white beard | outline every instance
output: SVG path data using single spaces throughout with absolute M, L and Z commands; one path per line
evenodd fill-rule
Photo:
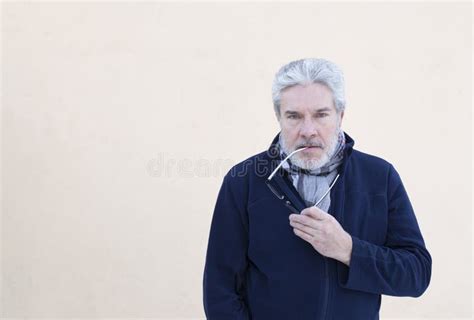
M 300 152 L 294 154 L 291 158 L 291 162 L 295 165 L 303 169 L 309 170 L 313 170 L 321 168 L 329 162 L 336 150 L 338 142 L 338 138 L 340 130 L 340 128 L 335 131 L 335 132 L 331 140 L 330 140 L 328 148 L 323 153 L 319 159 L 303 159 Z M 283 150 L 287 155 L 294 151 L 295 149 L 289 151 L 286 145 L 285 137 L 282 135 L 280 142 L 281 142 L 281 146 Z

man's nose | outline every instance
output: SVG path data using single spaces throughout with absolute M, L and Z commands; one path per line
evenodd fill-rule
M 302 124 L 302 126 L 300 130 L 300 134 L 303 138 L 308 139 L 315 137 L 318 135 L 318 129 L 316 124 L 310 120 L 305 120 Z

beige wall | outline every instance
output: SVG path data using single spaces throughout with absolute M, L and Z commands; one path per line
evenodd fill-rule
M 382 318 L 466 318 L 472 315 L 471 120 L 471 4 L 437 3 L 234 3 L 208 4 L 186 3 L 13 3 L 2 3 L 2 252 L 1 317 L 196 318 L 204 318 L 202 306 L 202 274 L 212 211 L 221 179 L 231 165 L 265 149 L 279 129 L 272 112 L 270 87 L 273 75 L 282 64 L 301 57 L 323 57 L 338 63 L 346 74 L 348 106 L 342 127 L 355 139 L 357 149 L 388 159 L 398 170 L 406 186 L 433 259 L 432 284 L 419 299 L 383 297 Z

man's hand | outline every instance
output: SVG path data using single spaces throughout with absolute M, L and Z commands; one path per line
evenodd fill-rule
M 290 224 L 293 228 L 295 234 L 312 245 L 314 249 L 323 255 L 337 260 L 349 266 L 352 249 L 352 237 L 347 233 L 333 216 L 316 207 L 308 207 L 299 214 L 292 214 L 289 216 Z

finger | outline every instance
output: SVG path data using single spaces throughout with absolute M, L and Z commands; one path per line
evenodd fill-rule
M 322 229 L 324 226 L 322 221 L 320 220 L 316 220 L 313 218 L 308 217 L 308 219 L 304 219 L 307 217 L 302 217 L 302 219 L 298 220 L 291 220 L 294 222 L 300 223 L 300 224 L 311 228 L 315 230 L 322 230 Z
M 290 222 L 297 222 L 303 225 L 305 225 L 314 229 L 319 229 L 320 227 L 321 222 L 320 221 L 315 219 L 312 217 L 306 215 L 302 215 L 300 214 L 298 215 L 290 216 Z
M 312 236 L 298 229 L 294 228 L 293 230 L 295 234 L 296 235 L 306 241 L 310 243 L 311 243 Z
M 302 214 L 310 217 L 317 220 L 325 220 L 327 217 L 328 213 L 327 213 L 320 209 L 316 207 L 307 207 L 309 208 L 305 208 L 301 213 Z
M 298 222 L 294 221 L 290 222 L 290 225 L 297 229 L 302 231 L 312 236 L 314 235 L 315 231 L 315 229 L 314 229 L 309 226 L 307 226 Z

